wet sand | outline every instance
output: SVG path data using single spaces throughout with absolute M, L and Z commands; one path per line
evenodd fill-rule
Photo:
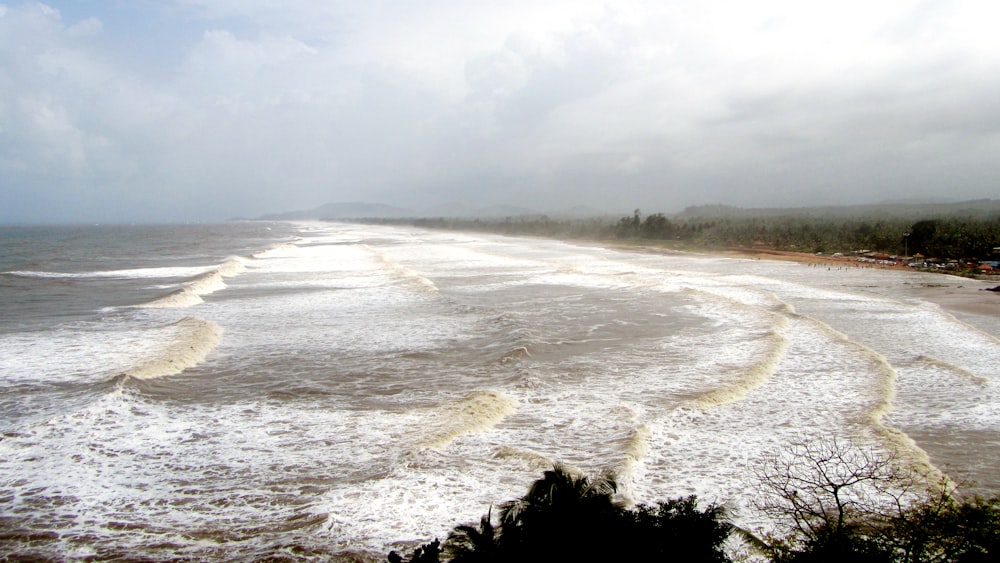
M 872 262 L 859 262 L 856 257 L 848 256 L 817 255 L 810 253 L 753 248 L 693 249 L 651 244 L 612 243 L 606 246 L 612 249 L 664 254 L 678 254 L 683 253 L 717 255 L 740 259 L 789 261 L 807 265 L 834 268 L 893 270 L 914 274 L 912 283 L 906 294 L 937 305 L 1000 339 L 996 323 L 1000 316 L 1000 291 L 990 291 L 995 288 L 1000 288 L 1000 276 L 983 276 L 979 279 L 968 278 L 942 273 L 928 273 L 915 270 L 903 264 L 884 264 Z M 933 281 L 935 276 L 940 276 L 940 282 Z
M 949 311 L 973 315 L 982 315 L 1000 317 L 1000 291 L 990 291 L 1000 286 L 1000 276 L 995 276 L 985 279 L 966 278 L 945 273 L 932 273 L 931 276 L 941 276 L 940 284 L 927 280 L 925 275 L 915 276 L 909 293 L 914 296 L 936 304 Z M 928 274 L 913 269 L 903 264 L 892 265 L 857 261 L 854 257 L 837 257 L 785 251 L 745 249 L 727 249 L 721 253 L 735 258 L 791 261 L 804 264 L 871 269 L 896 270 L 917 274 Z
M 965 284 L 954 286 L 937 286 L 933 284 L 925 284 L 914 288 L 913 295 L 932 303 L 936 304 L 980 329 L 991 334 L 995 337 L 1000 338 L 1000 334 L 994 328 L 1000 318 L 1000 292 L 988 290 L 997 286 L 997 281 L 968 280 Z
M 723 254 L 744 258 L 764 259 L 793 261 L 799 263 L 862 267 L 884 269 L 895 269 L 911 271 L 909 267 L 902 264 L 886 264 L 858 261 L 856 257 L 846 256 L 819 255 L 808 253 L 762 249 L 729 248 L 723 251 Z

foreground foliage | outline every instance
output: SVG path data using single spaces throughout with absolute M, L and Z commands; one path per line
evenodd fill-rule
M 757 535 L 731 525 L 723 507 L 713 504 L 700 508 L 695 496 L 627 508 L 615 501 L 616 483 L 611 476 L 589 479 L 557 466 L 534 483 L 523 497 L 500 505 L 495 523 L 492 508 L 477 525 L 460 525 L 442 542 L 437 539 L 416 549 L 408 560 L 394 551 L 388 558 L 390 563 L 537 561 L 675 561 L 726 562 L 731 560 L 724 547 L 734 534 L 763 557 L 779 563 L 850 561 L 854 563 L 983 562 L 1000 560 L 1000 497 L 961 499 L 948 481 L 928 484 L 927 477 L 906 468 L 894 455 L 857 447 L 850 442 L 804 440 L 762 459 L 755 474 L 759 484 L 756 507 L 773 518 L 779 527 L 770 535 Z
M 562 467 L 555 467 L 533 484 L 525 496 L 500 506 L 499 522 L 495 527 L 488 512 L 478 526 L 458 526 L 442 545 L 436 540 L 417 549 L 408 561 L 412 563 L 428 563 L 444 559 L 455 562 L 548 561 L 650 561 L 674 559 L 689 561 L 725 562 L 730 560 L 721 548 L 731 530 L 723 508 L 713 505 L 702 511 L 698 509 L 695 496 L 627 509 L 613 502 L 617 484 L 609 477 L 592 479 L 574 475 Z M 400 555 L 393 553 L 388 557 L 390 562 L 404 561 Z
M 927 562 L 948 561 L 969 562 L 990 561 L 1000 557 L 1000 497 L 987 500 L 977 497 L 960 499 L 953 483 L 941 477 L 935 478 L 908 465 L 893 452 L 884 453 L 835 440 L 819 441 L 802 440 L 764 458 L 755 471 L 759 486 L 756 506 L 785 529 L 778 538 L 769 538 L 767 550 L 775 561 L 809 562 L 851 559 L 858 562 Z

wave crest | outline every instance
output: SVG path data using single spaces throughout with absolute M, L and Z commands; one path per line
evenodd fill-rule
M 463 435 L 487 430 L 495 426 L 506 417 L 516 411 L 519 404 L 516 399 L 496 391 L 479 391 L 471 394 L 457 401 L 445 404 L 435 410 L 430 418 L 425 423 L 425 433 L 419 445 L 426 448 L 443 449 L 457 438 Z
M 222 328 L 217 324 L 207 320 L 195 317 L 186 317 L 177 322 L 163 328 L 172 333 L 167 344 L 148 357 L 125 370 L 123 374 L 139 379 L 153 379 L 176 374 L 202 363 L 209 353 L 217 347 L 223 332 Z
M 202 296 L 216 292 L 227 287 L 224 278 L 236 276 L 246 269 L 245 263 L 239 258 L 233 257 L 209 271 L 197 276 L 180 288 L 163 297 L 157 299 L 143 305 L 146 308 L 182 308 L 192 306 L 203 302 Z

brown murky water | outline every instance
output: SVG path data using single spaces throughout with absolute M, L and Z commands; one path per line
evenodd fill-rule
M 131 252 L 148 258 L 131 266 L 91 257 L 69 277 L 66 271 L 5 269 L 5 300 L 35 283 L 70 283 L 62 299 L 76 304 L 78 285 L 107 289 L 69 320 L 39 304 L 21 311 L 22 328 L 8 326 L 0 337 L 3 423 L 0 450 L 0 531 L 6 553 L 34 557 L 245 558 L 281 556 L 304 559 L 363 553 L 378 557 L 397 544 L 440 537 L 459 521 L 475 521 L 494 503 L 518 496 L 544 468 L 559 461 L 589 472 L 615 471 L 628 498 L 643 503 L 691 493 L 728 504 L 745 523 L 760 521 L 748 506 L 749 469 L 762 455 L 804 436 L 849 439 L 880 449 L 901 448 L 913 464 L 927 463 L 986 492 L 1000 489 L 1000 396 L 997 392 L 1000 322 L 987 308 L 972 306 L 985 282 L 884 270 L 829 270 L 788 263 L 688 255 L 638 254 L 550 241 L 352 225 L 291 225 L 268 241 L 257 237 L 233 257 L 217 251 L 176 261 L 165 251 L 150 259 L 139 238 Z

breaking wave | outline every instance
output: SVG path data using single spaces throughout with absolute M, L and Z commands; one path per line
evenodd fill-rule
M 490 429 L 516 410 L 519 404 L 515 399 L 496 391 L 479 391 L 471 394 L 457 401 L 439 406 L 424 424 L 424 434 L 419 443 L 420 448 L 443 449 L 460 436 Z
M 167 343 L 151 355 L 123 371 L 123 374 L 139 379 L 153 379 L 176 374 L 202 363 L 209 353 L 216 348 L 220 341 L 223 331 L 216 323 L 195 317 L 187 317 L 166 327 L 160 330 L 168 332 Z
M 180 308 L 189 307 L 203 302 L 203 296 L 216 292 L 226 287 L 224 278 L 236 276 L 244 271 L 246 267 L 242 259 L 234 257 L 219 265 L 212 270 L 197 276 L 180 288 L 162 297 L 140 306 L 147 308 Z
M 749 304 L 731 297 L 689 288 L 683 292 L 696 298 L 706 299 L 721 303 L 725 306 L 739 308 L 757 315 L 762 315 L 770 320 L 770 328 L 761 338 L 765 345 L 765 349 L 754 362 L 736 368 L 740 375 L 737 379 L 729 384 L 705 393 L 692 401 L 692 406 L 699 408 L 706 408 L 742 400 L 752 391 L 765 383 L 776 371 L 787 350 L 789 343 L 783 333 L 788 327 L 788 317 L 754 304 Z
M 1000 345 L 1000 338 L 988 333 L 977 327 L 965 322 L 943 308 L 939 304 L 933 303 L 925 303 L 924 307 L 943 317 L 949 321 L 954 323 L 960 326 L 964 329 L 970 331 L 983 338 L 990 343 Z
M 650 446 L 651 430 L 645 423 L 633 430 L 625 444 L 623 460 L 616 472 L 616 479 L 624 496 L 630 500 L 633 496 L 632 491 L 637 476 L 636 471 L 650 452 Z
M 863 421 L 888 445 L 890 450 L 898 452 L 901 459 L 930 482 L 940 482 L 948 477 L 931 462 L 930 456 L 911 438 L 906 433 L 885 425 L 882 419 L 892 411 L 896 391 L 895 386 L 899 374 L 886 357 L 870 347 L 853 340 L 848 336 L 823 322 L 804 316 L 799 318 L 813 322 L 834 338 L 855 349 L 860 357 L 865 357 L 872 365 L 872 369 L 868 372 L 877 375 L 874 391 L 877 402 L 866 413 Z
M 528 346 L 521 346 L 513 349 L 500 356 L 499 363 L 504 364 L 517 360 L 532 357 Z
M 494 459 L 517 461 L 525 465 L 530 469 L 537 472 L 550 469 L 556 464 L 555 460 L 540 453 L 525 449 L 507 445 L 503 445 L 496 448 L 493 454 Z
M 205 272 L 205 267 L 155 267 L 151 268 L 143 268 L 79 272 L 62 272 L 21 270 L 0 272 L 0 274 L 21 278 L 56 279 L 100 279 L 109 278 L 116 279 L 175 278 L 196 276 Z
M 788 347 L 788 341 L 781 333 L 787 325 L 787 318 L 779 316 L 778 327 L 764 336 L 767 346 L 767 350 L 758 361 L 741 368 L 744 375 L 731 385 L 711 391 L 695 399 L 694 405 L 703 408 L 729 403 L 741 400 L 749 393 L 763 384 L 775 373 Z
M 289 257 L 299 250 L 299 245 L 292 243 L 279 243 L 263 251 L 251 255 L 251 258 L 256 259 L 262 259 L 284 257 Z M 300 241 L 305 240 L 300 238 L 298 240 Z
M 362 244 L 361 246 L 373 254 L 377 259 L 381 263 L 399 279 L 424 291 L 435 293 L 439 291 L 434 282 L 415 271 L 392 260 L 381 252 L 372 248 L 367 245 Z
M 986 385 L 990 382 L 989 378 L 978 375 L 964 368 L 929 356 L 920 355 L 915 359 L 920 363 L 950 372 L 977 385 Z

